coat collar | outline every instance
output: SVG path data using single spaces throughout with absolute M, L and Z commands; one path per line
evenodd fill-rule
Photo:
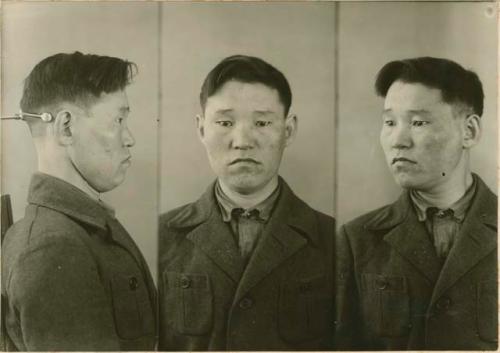
M 248 264 L 245 268 L 230 229 L 223 223 L 221 214 L 215 198 L 214 191 L 215 183 L 211 184 L 199 200 L 192 204 L 185 207 L 169 221 L 168 226 L 172 228 L 193 228 L 186 236 L 197 246 L 232 279 L 239 284 L 238 293 L 243 293 L 253 286 L 287 258 L 309 242 L 317 246 L 319 245 L 318 231 L 315 212 L 295 195 L 285 181 L 280 176 L 281 191 L 272 215 Z
M 439 280 L 435 287 L 432 302 L 434 302 L 449 288 L 486 256 L 496 249 L 497 245 L 497 198 L 479 177 L 475 176 L 478 182 L 478 188 L 459 233 L 455 244 L 451 250 L 441 272 Z
M 104 203 L 96 201 L 79 189 L 66 181 L 50 175 L 42 173 L 35 173 L 32 177 L 28 195 L 28 201 L 30 204 L 42 206 L 64 214 L 71 218 L 95 227 L 102 231 L 100 233 L 109 235 L 113 240 L 131 254 L 145 275 L 150 297 L 154 304 L 156 300 L 156 292 L 151 275 L 149 271 L 146 263 L 140 251 L 128 233 L 114 216 L 114 211 L 110 210 Z
M 301 232 L 306 237 L 316 245 L 319 243 L 316 220 L 314 210 L 296 196 L 286 182 L 280 177 L 279 179 L 281 190 L 272 218 L 279 213 L 281 214 L 280 221 L 285 223 Z M 217 202 L 215 198 L 214 190 L 216 182 L 212 182 L 201 197 L 194 203 L 189 205 L 173 217 L 169 222 L 169 227 L 178 228 L 193 228 L 209 220 L 215 214 L 220 217 L 217 207 Z M 277 211 L 282 209 L 282 213 Z
M 380 212 L 378 212 L 371 218 L 365 223 L 364 228 L 367 229 L 376 231 L 379 230 L 385 230 L 390 229 L 400 224 L 406 220 L 410 213 L 411 202 L 409 192 L 405 190 L 396 201 L 392 204 L 383 208 Z
M 280 178 L 282 190 L 274 211 L 254 251 L 244 272 L 233 300 L 237 302 L 246 295 L 247 292 L 289 258 L 309 243 L 313 246 L 319 246 L 319 238 L 317 220 L 317 216 L 314 210 L 297 197 L 286 183 Z
M 106 230 L 106 220 L 109 215 L 104 205 L 93 199 L 76 187 L 65 181 L 56 177 L 46 174 L 37 172 L 33 175 L 31 181 L 28 196 L 28 203 L 45 207 L 55 210 L 77 220 L 102 229 Z
M 384 237 L 384 241 L 391 245 L 400 255 L 406 259 L 432 284 L 437 281 L 441 268 L 435 249 L 426 230 L 424 225 L 419 221 L 411 203 L 409 193 L 405 191 L 395 203 L 385 208 L 368 222 L 365 227 L 373 231 L 386 231 Z
M 367 221 L 364 227 L 373 231 L 387 231 L 383 238 L 404 257 L 408 260 L 425 276 L 433 283 L 436 283 L 433 297 L 435 301 L 448 288 L 483 258 L 497 247 L 497 199 L 478 175 L 473 174 L 477 182 L 477 189 L 458 235 L 457 240 L 442 268 L 437 260 L 434 247 L 425 231 L 425 227 L 418 220 L 407 191 L 403 192 L 396 202 L 384 208 Z
M 378 230 L 389 229 L 405 221 L 411 212 L 413 212 L 409 191 L 405 190 L 400 196 L 396 202 L 384 208 L 373 217 L 366 222 L 364 228 L 372 230 Z M 496 228 L 497 226 L 497 199 L 478 175 L 473 173 L 473 176 L 477 184 L 476 194 L 473 199 L 469 210 L 466 217 L 469 218 L 472 213 L 484 223 Z

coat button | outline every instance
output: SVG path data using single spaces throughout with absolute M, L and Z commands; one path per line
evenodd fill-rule
M 137 289 L 139 285 L 138 281 L 136 277 L 133 276 L 129 278 L 129 287 L 131 290 L 135 290 Z
M 377 288 L 377 289 L 382 290 L 388 289 L 389 285 L 388 281 L 382 278 L 378 278 L 375 283 Z
M 190 279 L 186 276 L 182 276 L 181 279 L 180 283 L 181 287 L 185 289 L 190 287 L 191 283 Z
M 451 299 L 447 297 L 444 297 L 439 300 L 438 300 L 436 304 L 436 308 L 441 311 L 443 311 L 449 309 L 451 305 Z
M 243 298 L 240 302 L 239 304 L 240 308 L 245 310 L 249 309 L 253 306 L 253 302 L 252 299 L 248 298 Z

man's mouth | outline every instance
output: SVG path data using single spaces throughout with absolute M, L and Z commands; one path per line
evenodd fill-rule
M 131 157 L 130 155 L 122 161 L 122 163 L 126 164 L 124 163 L 130 164 L 131 162 Z
M 407 162 L 413 164 L 417 164 L 417 162 L 403 157 L 396 157 L 398 158 L 393 158 L 391 163 L 392 165 L 398 162 Z
M 233 165 L 239 163 L 249 163 L 260 164 L 259 162 L 253 159 L 249 158 L 239 158 L 230 162 L 229 165 Z

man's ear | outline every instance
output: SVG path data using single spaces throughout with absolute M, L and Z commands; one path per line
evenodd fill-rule
M 198 114 L 197 116 L 196 114 L 196 123 L 198 136 L 201 141 L 203 141 L 204 137 L 204 117 L 202 114 Z
M 54 132 L 57 139 L 58 143 L 65 146 L 73 144 L 73 127 L 75 116 L 71 111 L 67 110 L 61 110 L 56 114 L 54 121 Z
M 297 115 L 293 114 L 291 114 L 286 117 L 285 124 L 285 146 L 289 146 L 294 140 L 298 129 L 298 120 Z
M 481 137 L 482 131 L 481 118 L 477 114 L 473 114 L 467 116 L 464 121 L 463 144 L 463 148 L 467 149 L 472 147 L 476 145 L 479 141 Z

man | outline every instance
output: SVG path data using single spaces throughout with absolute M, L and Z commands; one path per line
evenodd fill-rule
M 130 163 L 130 149 L 135 142 L 127 126 L 129 106 L 125 89 L 130 82 L 135 71 L 135 64 L 118 58 L 84 54 L 77 52 L 71 54 L 59 54 L 46 58 L 36 65 L 25 81 L 21 104 L 22 114 L 29 125 L 38 156 L 38 172 L 32 176 L 25 216 L 8 230 L 2 248 L 2 295 L 6 303 L 5 319 L 9 350 L 33 351 L 110 350 L 151 350 L 155 348 L 156 328 L 156 302 L 154 285 L 145 260 L 131 237 L 114 216 L 114 211 L 100 200 L 100 193 L 110 191 L 122 183 Z M 35 117 L 38 113 L 44 120 Z
M 426 57 L 389 62 L 379 73 L 375 85 L 377 93 L 385 99 L 380 139 L 388 165 L 396 181 L 404 190 L 400 198 L 394 203 L 371 212 L 350 222 L 341 228 L 337 252 L 339 261 L 337 283 L 337 341 L 339 349 L 392 350 L 491 350 L 497 347 L 497 198 L 476 174 L 471 173 L 469 162 L 471 148 L 480 140 L 484 97 L 481 83 L 476 74 L 449 60 Z
M 271 65 L 256 57 L 236 55 L 224 59 L 206 77 L 199 96 L 203 113 L 196 118 L 199 137 L 206 148 L 210 164 L 217 177 L 198 201 L 173 210 L 160 217 L 160 350 L 259 350 L 330 349 L 333 333 L 333 268 L 332 261 L 334 222 L 332 218 L 312 209 L 296 196 L 278 173 L 283 151 L 294 139 L 297 128 L 297 117 L 289 112 L 292 97 L 289 85 L 283 74 Z

